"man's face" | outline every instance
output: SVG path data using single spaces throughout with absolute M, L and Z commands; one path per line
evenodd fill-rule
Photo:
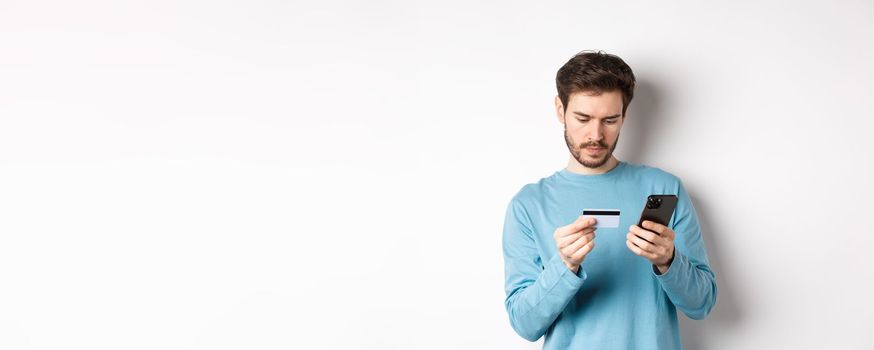
M 570 152 L 579 163 L 588 168 L 598 168 L 604 165 L 611 157 L 616 146 L 624 118 L 622 114 L 622 93 L 617 90 L 596 95 L 588 92 L 577 92 L 569 96 L 566 111 L 563 107 L 559 98 L 555 97 L 557 113 L 560 121 L 564 124 L 565 132 L 565 139 Z

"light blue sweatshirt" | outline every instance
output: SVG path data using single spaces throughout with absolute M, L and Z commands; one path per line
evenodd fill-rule
M 576 174 L 564 169 L 535 183 L 525 185 L 512 199 L 507 209 L 503 233 L 503 249 L 505 268 L 505 304 L 513 330 L 532 343 L 545 334 L 544 349 L 682 349 L 676 309 L 694 319 L 703 319 L 714 306 L 717 294 L 716 278 L 710 268 L 697 217 L 689 197 L 678 178 L 657 168 L 620 162 L 618 166 L 605 174 L 591 175 Z M 625 242 L 630 226 L 636 224 L 649 194 L 676 194 L 680 200 L 669 224 L 676 234 L 674 259 L 666 273 L 659 275 L 650 262 L 630 251 Z M 553 234 L 556 228 L 572 223 L 586 209 L 620 209 L 620 223 L 618 228 L 597 228 L 595 247 L 585 258 L 577 274 L 567 268 L 559 257 Z

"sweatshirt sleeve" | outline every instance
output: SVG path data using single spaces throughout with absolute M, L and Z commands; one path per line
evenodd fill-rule
M 668 270 L 663 274 L 656 276 L 666 294 L 676 307 L 690 318 L 695 319 L 702 319 L 707 316 L 715 305 L 717 294 L 717 288 L 715 276 L 710 267 L 697 216 L 688 194 L 680 183 L 678 187 L 678 204 L 673 220 L 672 228 L 676 234 L 675 243 L 675 256 Z
M 553 254 L 544 264 L 538 251 L 529 217 L 523 205 L 514 197 L 507 209 L 503 232 L 503 252 L 505 268 L 505 306 L 508 313 L 511 325 L 516 332 L 525 339 L 533 342 L 539 339 L 556 319 L 579 289 L 586 278 L 586 274 L 581 265 L 577 275 L 567 268 L 557 254 Z

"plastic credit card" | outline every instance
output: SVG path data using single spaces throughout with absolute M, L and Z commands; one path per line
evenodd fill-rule
M 620 210 L 616 209 L 584 209 L 583 216 L 596 218 L 595 228 L 615 228 L 619 226 L 620 216 Z

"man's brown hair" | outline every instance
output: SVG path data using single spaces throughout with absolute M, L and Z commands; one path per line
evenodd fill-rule
M 633 97 L 635 82 L 635 78 L 632 70 L 620 57 L 600 51 L 583 51 L 574 56 L 557 71 L 556 84 L 559 98 L 566 112 L 569 96 L 574 93 L 581 92 L 600 94 L 605 92 L 620 91 L 623 97 L 623 116 Z

